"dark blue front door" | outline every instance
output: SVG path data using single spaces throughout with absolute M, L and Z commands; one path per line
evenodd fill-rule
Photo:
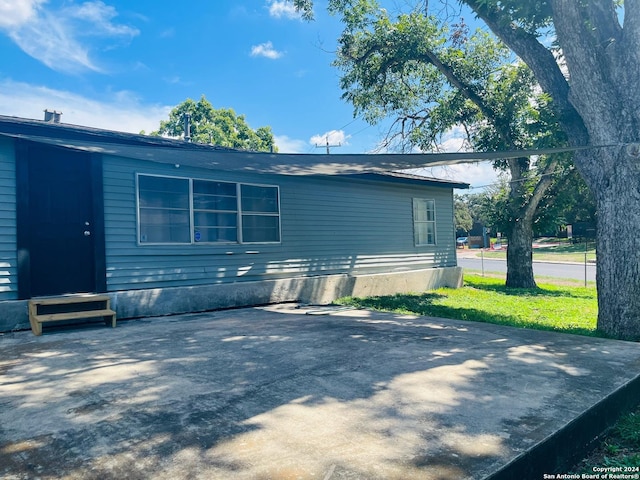
M 27 222 L 29 253 L 31 296 L 50 295 L 67 293 L 92 292 L 96 290 L 95 278 L 94 235 L 91 170 L 90 155 L 70 150 L 40 146 L 30 148 L 28 162 L 28 207 Z

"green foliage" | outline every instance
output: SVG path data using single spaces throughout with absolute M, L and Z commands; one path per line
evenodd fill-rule
M 553 174 L 556 180 L 547 191 L 540 201 L 533 218 L 533 228 L 534 236 L 543 236 L 556 235 L 568 225 L 583 222 L 594 223 L 596 218 L 596 205 L 592 194 L 582 178 L 569 161 L 559 166 Z M 497 183 L 487 188 L 481 193 L 469 194 L 459 197 L 462 202 L 466 204 L 474 222 L 478 222 L 494 231 L 507 232 L 514 219 L 510 205 L 512 201 L 509 197 L 509 183 L 503 176 Z M 527 179 L 529 191 L 533 190 L 532 181 Z
M 586 185 L 583 179 L 574 168 L 569 168 L 559 180 L 553 184 L 540 203 L 534 222 L 534 231 L 538 235 L 546 235 L 551 232 L 556 232 L 568 225 L 575 224 L 579 222 L 596 223 L 596 205 L 593 195 Z
M 214 109 L 211 103 L 203 95 L 199 101 L 195 102 L 191 99 L 186 100 L 171 110 L 168 120 L 161 121 L 159 129 L 150 135 L 166 135 L 172 137 L 180 137 L 184 135 L 184 118 L 187 113 L 191 115 L 191 137 L 193 142 L 211 144 L 229 148 L 243 149 L 254 151 L 277 151 L 271 129 L 267 126 L 252 130 L 246 122 L 244 115 L 238 115 L 231 109 Z
M 473 221 L 481 224 L 486 227 L 491 227 L 490 217 L 489 213 L 492 208 L 488 200 L 486 192 L 482 192 L 480 193 L 466 194 L 459 197 L 466 205 Z
M 313 7 L 313 0 L 289 0 L 292 1 L 297 10 L 301 13 L 303 18 L 307 20 L 311 20 L 314 18 Z
M 462 231 L 466 233 L 470 231 L 473 226 L 473 219 L 470 211 L 467 204 L 462 196 L 456 194 L 454 197 L 454 213 L 455 231 Z
M 416 2 L 414 8 L 398 4 L 393 16 L 375 0 L 329 0 L 329 11 L 340 16 L 344 26 L 334 64 L 342 70 L 341 83 L 344 99 L 353 105 L 355 116 L 361 116 L 372 124 L 388 118 L 393 121 L 382 148 L 404 151 L 437 151 L 444 136 L 454 127 L 463 126 L 467 144 L 477 151 L 502 151 L 566 145 L 567 139 L 561 129 L 549 96 L 542 93 L 532 72 L 527 65 L 513 57 L 508 48 L 492 34 L 479 30 L 471 34 L 462 19 L 455 25 L 429 14 L 424 2 Z M 544 198 L 549 199 L 549 188 L 569 167 L 570 157 L 534 158 L 524 157 L 494 161 L 495 167 L 509 173 L 511 181 L 492 192 L 490 222 L 511 237 L 507 283 L 512 286 L 529 286 L 534 283 L 531 262 L 526 247 L 532 240 L 534 219 L 543 227 L 542 216 L 536 217 L 536 210 Z M 547 2 L 525 2 L 513 0 L 465 0 L 467 4 L 485 18 L 508 21 L 534 35 L 549 24 L 552 14 Z M 548 207 L 544 212 L 550 215 L 557 212 Z
M 621 417 L 616 424 L 607 434 L 605 439 L 601 445 L 594 453 L 574 467 L 571 473 L 583 474 L 592 474 L 594 465 L 605 467 L 640 467 L 640 427 L 640 407 L 636 407 L 635 410 Z
M 638 450 L 640 449 L 640 414 L 635 414 L 633 413 L 626 416 L 616 425 L 615 432 L 620 438 L 630 446 Z
M 483 120 L 479 117 L 480 107 L 468 98 L 475 95 L 484 102 L 483 93 L 486 83 L 492 80 L 494 74 L 508 58 L 508 49 L 488 33 L 479 31 L 468 37 L 464 23 L 451 27 L 437 19 L 419 12 L 405 13 L 392 20 L 386 10 L 378 8 L 374 2 L 352 0 L 333 3 L 335 8 L 339 5 L 345 29 L 339 40 L 339 47 L 335 65 L 342 70 L 341 84 L 344 99 L 354 106 L 354 115 L 362 115 L 369 123 L 376 123 L 387 117 L 396 118 L 388 143 L 398 150 L 411 150 L 417 147 L 426 151 L 436 148 L 441 136 L 453 126 L 461 124 L 475 124 Z
M 552 10 L 549 1 L 543 0 L 530 1 L 514 0 L 466 0 L 465 3 L 475 10 L 500 10 L 504 12 L 504 16 L 516 25 L 522 28 L 527 32 L 534 34 L 550 26 L 552 19 Z

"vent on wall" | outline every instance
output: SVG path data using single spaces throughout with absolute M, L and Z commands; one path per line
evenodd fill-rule
M 54 123 L 60 123 L 62 112 L 47 110 L 49 109 L 45 109 L 44 112 L 44 120 L 45 122 Z

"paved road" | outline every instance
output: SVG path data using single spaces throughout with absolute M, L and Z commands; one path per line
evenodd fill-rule
M 567 264 L 543 262 L 534 262 L 534 274 L 536 277 L 541 276 L 546 276 L 562 278 L 568 278 L 580 280 L 584 280 L 585 276 L 585 264 Z M 506 260 L 494 259 L 485 259 L 484 260 L 484 272 L 506 272 Z M 467 269 L 482 270 L 483 266 L 483 260 L 480 258 L 458 257 L 458 265 Z M 592 264 L 587 264 L 587 281 L 595 281 L 596 266 Z

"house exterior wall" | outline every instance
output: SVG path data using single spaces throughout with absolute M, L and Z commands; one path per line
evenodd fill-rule
M 374 274 L 384 272 L 401 272 L 456 265 L 453 225 L 453 194 L 450 188 L 428 187 L 382 182 L 349 181 L 343 177 L 304 177 L 240 174 L 231 172 L 211 171 L 136 161 L 115 157 L 105 157 L 103 165 L 106 244 L 107 291 L 116 291 L 205 285 L 280 279 L 301 276 Z M 136 174 L 162 175 L 201 179 L 276 185 L 280 190 L 281 244 L 247 244 L 137 245 Z M 437 245 L 418 247 L 414 245 L 412 201 L 413 197 L 435 199 Z
M 451 188 L 336 177 L 287 176 L 218 171 L 156 163 L 105 155 L 102 159 L 106 274 L 106 288 L 120 319 L 289 301 L 325 303 L 344 295 L 377 295 L 430 289 L 445 285 L 454 287 L 461 285 L 461 269 L 457 267 L 453 223 L 453 193 Z M 278 186 L 280 202 L 281 242 L 272 244 L 242 244 L 138 245 L 136 174 L 146 174 Z M 29 328 L 27 301 L 18 299 L 16 152 L 13 140 L 0 137 L 0 332 Z M 436 218 L 436 246 L 414 246 L 413 198 L 434 199 Z
M 0 301 L 18 299 L 17 274 L 17 251 L 16 208 L 16 176 L 14 143 L 11 139 L 0 137 Z

